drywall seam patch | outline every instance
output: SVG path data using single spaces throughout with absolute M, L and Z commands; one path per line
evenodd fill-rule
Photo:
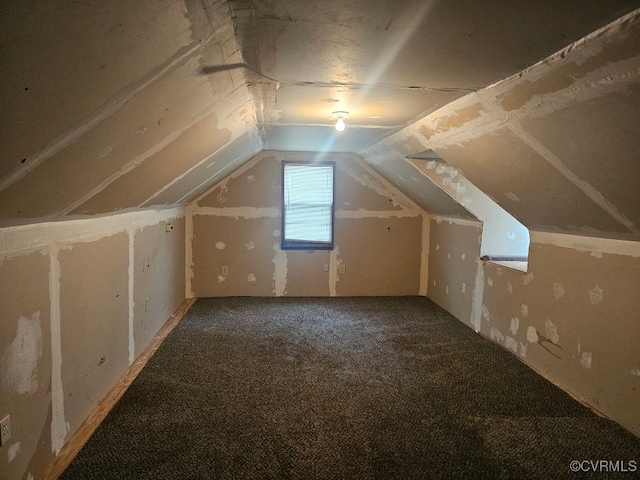
M 49 282 L 50 302 L 50 327 L 51 333 L 52 375 L 51 382 L 52 414 L 51 433 L 52 451 L 57 456 L 64 443 L 69 427 L 65 419 L 63 386 L 62 379 L 62 360 L 61 327 L 60 287 L 61 271 L 61 266 L 58 258 L 59 246 L 55 243 L 50 246 L 49 252 L 50 260 Z
M 185 298 L 189 299 L 194 297 L 192 284 L 194 276 L 193 253 L 193 243 L 194 239 L 193 230 L 193 216 L 194 214 L 191 206 L 187 208 L 185 216 L 185 292 Z
M 129 365 L 132 365 L 135 358 L 134 318 L 134 276 L 135 272 L 134 267 L 134 255 L 135 229 L 132 228 L 128 230 L 128 298 L 128 335 Z
M 423 296 L 427 296 L 428 292 L 429 257 L 430 241 L 430 216 L 426 213 L 421 213 L 421 219 L 422 223 L 421 227 L 421 255 L 420 278 L 419 295 Z
M 330 253 L 329 258 L 329 287 L 330 297 L 337 297 L 337 283 L 339 280 L 338 272 L 338 268 L 340 263 L 339 257 L 340 253 L 340 248 L 336 245 Z
M 286 292 L 287 276 L 288 272 L 286 251 L 282 250 L 279 244 L 275 243 L 273 247 L 275 254 L 273 258 L 273 262 L 275 266 L 274 273 L 274 293 L 276 297 L 284 296 Z
M 377 218 L 399 218 L 418 217 L 422 214 L 418 211 L 408 210 L 376 211 L 369 211 L 361 209 L 357 210 L 335 210 L 335 218 L 342 219 L 354 219 Z
M 33 170 L 45 161 L 75 142 L 85 134 L 111 116 L 140 93 L 168 72 L 175 68 L 183 61 L 201 49 L 203 44 L 198 43 L 190 48 L 184 47 L 176 52 L 167 62 L 164 66 L 147 78 L 143 80 L 130 91 L 122 94 L 97 112 L 91 117 L 71 130 L 49 143 L 44 149 L 32 156 L 29 162 L 24 164 L 21 168 L 15 170 L 0 181 L 0 192 Z
M 611 254 L 635 257 L 640 257 L 640 242 L 624 240 L 595 237 L 588 237 L 570 234 L 546 232 L 532 231 L 530 233 L 531 244 L 551 245 L 583 252 L 591 252 L 599 254 Z
M 261 160 L 264 158 L 264 153 L 260 152 L 253 158 L 247 161 L 226 175 L 219 181 L 196 198 L 192 203 L 198 207 L 199 202 L 211 193 L 221 186 L 226 185 L 231 180 L 241 175 L 257 164 Z M 237 159 L 228 166 L 231 166 L 240 161 L 240 159 Z
M 470 226 L 478 228 L 482 228 L 483 223 L 479 220 L 472 220 L 454 217 L 450 217 L 446 216 L 430 214 L 430 218 L 436 221 L 437 225 L 444 221 L 454 225 L 465 226 Z
M 476 332 L 480 331 L 483 309 L 484 279 L 484 271 L 482 262 L 478 260 L 477 263 L 477 268 L 475 282 L 472 295 L 472 309 L 470 322 L 473 326 Z
M 54 243 L 61 246 L 94 241 L 125 231 L 130 228 L 141 228 L 145 226 L 157 225 L 161 222 L 173 220 L 184 216 L 184 207 L 167 209 L 138 211 L 95 217 L 15 226 L 0 228 L 0 253 L 9 257 L 43 249 Z
M 355 174 L 344 169 L 346 173 L 353 177 L 358 182 L 373 189 L 379 193 L 392 199 L 393 206 L 398 206 L 419 212 L 423 211 L 420 207 L 394 185 L 378 173 L 359 155 L 353 155 L 352 157 L 358 165 L 370 175 L 381 183 L 385 190 L 380 190 L 374 185 L 364 179 L 357 178 Z
M 276 218 L 280 216 L 280 208 L 272 207 L 201 207 L 195 207 L 193 210 L 194 215 L 228 217 L 248 219 L 253 219 L 269 217 L 270 218 Z
M 640 229 L 600 193 L 587 182 L 582 180 L 575 174 L 567 168 L 561 160 L 537 140 L 527 133 L 517 120 L 513 119 L 507 124 L 507 128 L 521 140 L 535 151 L 569 181 L 573 184 L 595 203 L 608 213 L 611 217 L 635 234 L 640 234 Z
M 36 392 L 38 388 L 37 368 L 38 360 L 42 354 L 42 333 L 40 315 L 40 311 L 36 311 L 28 318 L 21 315 L 18 321 L 17 333 L 15 339 L 7 348 L 2 356 L 2 390 L 9 394 L 30 395 Z
M 212 159 L 225 148 L 230 145 L 230 141 L 219 149 L 184 172 L 152 195 L 146 200 L 139 205 L 142 206 L 147 206 L 152 200 L 177 183 L 198 168 Z M 257 145 L 252 145 L 243 152 L 232 162 L 228 165 L 227 169 L 230 168 L 236 164 L 246 161 L 249 157 L 256 155 L 260 150 L 259 141 Z M 212 177 L 208 177 L 194 188 L 180 198 L 176 203 L 181 204 L 195 192 L 202 188 Z

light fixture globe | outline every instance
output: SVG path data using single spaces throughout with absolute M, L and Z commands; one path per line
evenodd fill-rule
M 338 132 L 342 132 L 345 130 L 346 126 L 344 119 L 348 118 L 349 112 L 345 111 L 335 111 L 334 113 L 333 111 L 331 118 L 336 120 L 335 128 Z

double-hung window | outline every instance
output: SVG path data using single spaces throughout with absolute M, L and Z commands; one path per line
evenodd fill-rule
M 334 176 L 335 164 L 331 162 L 315 162 L 311 163 L 291 162 L 283 162 L 282 231 L 282 249 L 333 249 L 334 235 Z

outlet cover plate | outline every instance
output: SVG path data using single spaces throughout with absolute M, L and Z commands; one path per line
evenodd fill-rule
M 11 436 L 10 420 L 10 416 L 6 415 L 0 422 L 0 446 L 5 445 L 9 440 Z

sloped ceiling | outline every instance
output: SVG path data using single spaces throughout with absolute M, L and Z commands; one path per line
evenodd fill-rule
M 467 142 L 440 140 L 441 134 L 416 136 L 418 126 L 450 123 L 463 132 L 477 128 L 472 117 L 498 123 L 544 99 L 538 93 L 560 92 L 561 99 L 572 94 L 571 85 L 562 87 L 575 71 L 558 72 L 560 84 L 537 83 L 531 90 L 533 100 L 516 105 L 526 92 L 509 99 L 491 98 L 478 107 L 468 100 L 492 91 L 484 88 L 519 72 L 634 9 L 640 2 L 626 0 L 486 1 L 343 0 L 308 2 L 292 0 L 142 0 L 23 2 L 8 0 L 0 4 L 0 119 L 0 225 L 186 203 L 261 150 L 363 152 L 366 161 L 428 211 L 470 218 L 470 214 L 412 166 L 404 157 L 432 148 L 529 227 L 588 230 L 610 234 L 637 233 L 637 187 L 629 173 L 637 172 L 634 125 L 629 119 L 638 114 L 638 82 L 632 74 L 612 96 L 580 96 L 574 110 L 554 108 L 545 115 L 518 118 L 519 124 L 578 179 L 541 160 L 522 145 L 513 128 L 481 137 L 470 135 Z M 638 39 L 631 26 L 611 30 L 611 37 L 633 35 L 614 56 L 617 64 L 637 68 Z M 338 135 L 332 127 L 331 112 L 348 110 L 347 130 Z M 519 169 L 529 168 L 527 175 L 515 178 L 509 172 L 517 157 Z M 569 204 L 585 202 L 584 196 L 597 207 L 573 209 Z M 552 62 L 545 67 L 549 72 L 565 64 Z M 488 111 L 487 102 L 498 102 L 497 110 Z M 506 95 L 512 84 L 495 91 Z M 560 206 L 557 216 L 544 211 Z M 491 167 L 501 175 L 486 173 Z M 595 131 L 597 121 L 605 127 Z

